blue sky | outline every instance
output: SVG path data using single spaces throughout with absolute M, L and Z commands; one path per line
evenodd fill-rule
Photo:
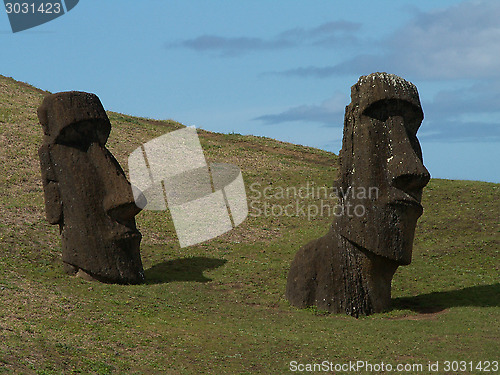
M 431 0 L 330 1 L 250 0 L 244 1 L 80 0 L 79 4 L 67 14 L 39 27 L 13 34 L 4 8 L 0 8 L 0 41 L 2 48 L 0 73 L 51 91 L 81 90 L 97 93 L 107 110 L 157 119 L 170 119 L 213 131 L 260 135 L 337 152 L 341 146 L 344 108 L 349 103 L 350 88 L 360 76 L 379 70 L 397 74 L 414 83 L 418 88 L 425 115 L 425 119 L 419 132 L 425 163 L 433 177 L 500 182 L 500 2 L 496 0 L 484 1 Z

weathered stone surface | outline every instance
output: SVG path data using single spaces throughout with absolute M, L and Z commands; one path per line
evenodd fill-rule
M 109 120 L 97 95 L 81 92 L 65 92 L 51 95 L 46 97 L 38 110 L 38 117 L 44 131 L 44 142 L 39 150 L 47 218 L 50 223 L 59 225 L 62 238 L 62 258 L 66 272 L 106 282 L 127 283 L 138 283 L 145 279 L 140 254 L 141 233 L 137 230 L 134 216 L 141 210 L 135 204 L 131 186 L 119 164 L 105 146 L 111 127 Z
M 423 115 L 417 90 L 414 85 L 395 75 L 384 73 L 375 73 L 360 78 L 351 90 L 351 102 L 346 108 L 342 149 L 340 155 L 340 174 L 338 183 L 339 199 L 343 214 L 335 219 L 329 232 L 323 237 L 309 243 L 299 250 L 292 263 L 287 280 L 286 296 L 292 305 L 303 307 L 314 305 L 331 312 L 344 312 L 352 316 L 366 315 L 385 310 L 390 306 L 392 277 L 399 265 L 406 265 L 411 262 L 413 241 L 416 223 L 423 211 L 421 204 L 422 190 L 431 177 L 423 164 L 421 149 L 416 134 L 423 119 Z

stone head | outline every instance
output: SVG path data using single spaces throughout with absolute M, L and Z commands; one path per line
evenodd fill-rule
M 416 87 L 411 83 L 395 75 L 384 73 L 374 73 L 367 76 L 362 76 L 351 89 L 351 102 L 346 108 L 342 149 L 340 155 L 340 176 L 339 180 L 340 202 L 344 207 L 343 214 L 338 221 L 339 232 L 343 237 L 362 248 L 375 254 L 388 258 L 400 264 L 410 264 L 414 234 L 417 220 L 423 212 L 421 204 L 422 190 L 431 177 L 423 164 L 422 154 L 417 133 L 423 119 L 423 113 Z
M 59 224 L 61 229 L 64 262 L 105 281 L 132 283 L 140 282 L 143 278 L 143 272 L 139 249 L 141 237 L 140 232 L 136 229 L 135 216 L 141 210 L 135 204 L 131 187 L 120 165 L 105 146 L 112 126 L 97 95 L 81 92 L 65 92 L 47 96 L 38 110 L 38 117 L 44 131 L 44 142 L 39 152 L 42 168 L 47 217 L 52 224 Z

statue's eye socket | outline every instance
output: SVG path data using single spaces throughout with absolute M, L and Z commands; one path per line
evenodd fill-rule
M 63 128 L 58 135 L 56 139 L 56 143 L 68 146 L 73 147 L 79 148 L 84 150 L 88 148 L 90 144 L 96 141 L 96 133 L 92 124 L 85 122 L 78 123 L 72 124 Z
M 363 115 L 385 122 L 390 116 L 400 116 L 404 118 L 405 125 L 409 131 L 411 133 L 415 135 L 423 119 L 423 114 L 420 108 L 407 101 L 395 99 L 387 99 L 385 100 L 381 100 L 374 103 L 369 106 L 363 111 Z
M 99 142 L 103 145 L 102 139 L 106 139 L 107 137 L 105 130 L 99 123 L 90 121 L 84 121 L 71 124 L 61 129 L 55 141 L 56 143 L 74 147 L 86 149 L 91 143 Z

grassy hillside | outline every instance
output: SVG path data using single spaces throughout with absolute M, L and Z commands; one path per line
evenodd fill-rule
M 428 361 L 439 362 L 440 373 L 444 373 L 445 361 L 498 361 L 500 313 L 499 300 L 500 184 L 464 181 L 432 180 L 424 192 L 423 203 L 425 210 L 417 229 L 412 265 L 398 269 L 393 282 L 393 311 L 356 320 L 343 315 L 328 315 L 314 309 L 299 310 L 290 306 L 284 298 L 287 270 L 299 246 L 327 232 L 332 217 L 272 216 L 249 217 L 242 225 L 225 235 L 202 244 L 183 249 L 179 248 L 172 223 L 167 213 L 141 212 L 136 218 L 143 237 L 141 249 L 147 280 L 145 285 L 125 286 L 91 283 L 62 274 L 60 240 L 57 228 L 46 223 L 37 151 L 42 139 L 42 131 L 36 116 L 36 109 L 46 93 L 28 85 L 0 76 L 0 263 L 0 373 L 39 374 L 165 374 L 279 374 L 290 373 L 290 361 L 304 363 L 366 361 L 372 364 L 423 364 L 424 372 L 410 371 L 404 373 L 427 373 Z M 221 134 L 198 130 L 208 160 L 237 164 L 243 172 L 249 198 L 255 208 L 263 208 L 262 204 L 283 205 L 296 202 L 294 197 L 279 197 L 279 187 L 330 186 L 336 174 L 337 156 L 327 152 L 259 137 Z M 127 155 L 142 143 L 183 126 L 173 121 L 157 121 L 109 113 L 113 128 L 107 146 L 127 170 Z M 270 200 L 256 197 L 265 187 L 274 195 Z M 316 204 L 318 199 L 308 198 L 304 204 Z M 480 373 L 470 369 L 461 373 Z

